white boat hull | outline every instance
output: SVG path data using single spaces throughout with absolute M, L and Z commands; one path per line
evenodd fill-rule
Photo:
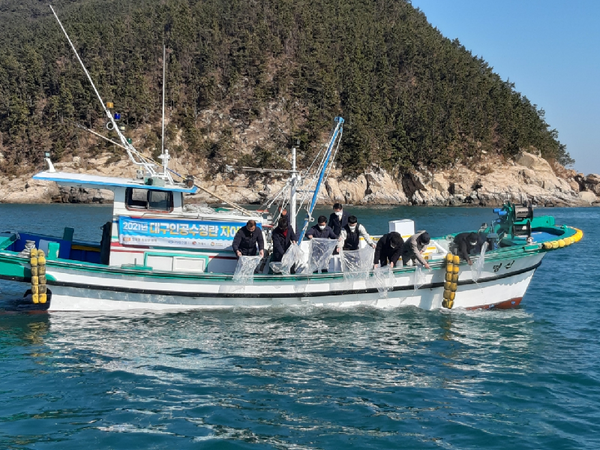
M 149 274 L 145 275 L 106 271 L 100 272 L 83 270 L 66 266 L 48 268 L 49 286 L 51 293 L 50 311 L 174 310 L 205 309 L 245 307 L 256 308 L 306 305 L 332 307 L 368 306 L 382 308 L 393 308 L 403 306 L 413 306 L 429 310 L 441 308 L 443 297 L 444 268 L 424 272 L 425 282 L 421 288 L 414 289 L 414 269 L 397 270 L 394 274 L 393 284 L 386 289 L 372 277 L 365 279 L 346 279 L 340 274 L 283 277 L 271 276 L 256 276 L 253 282 L 245 284 L 235 283 L 230 277 L 210 276 L 198 277 Z M 512 307 L 518 305 L 524 295 L 536 269 L 540 264 L 545 253 L 536 253 L 516 258 L 495 259 L 486 263 L 478 282 L 473 282 L 470 267 L 465 265 L 461 267 L 454 308 L 466 309 L 500 307 Z

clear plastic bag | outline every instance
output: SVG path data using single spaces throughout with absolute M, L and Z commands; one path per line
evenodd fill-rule
M 480 277 L 485 263 L 485 254 L 487 250 L 488 246 L 488 242 L 484 242 L 482 246 L 481 251 L 479 257 L 475 263 L 471 267 L 471 275 L 473 282 L 477 282 Z
M 417 290 L 424 285 L 426 281 L 425 274 L 423 273 L 422 266 L 418 265 L 416 265 L 413 277 L 414 290 L 416 291 Z
M 373 266 L 374 250 L 371 246 L 367 246 L 360 249 L 347 251 L 341 250 L 341 260 L 342 270 L 346 279 L 367 279 Z
M 381 298 L 387 298 L 388 291 L 393 288 L 394 284 L 394 275 L 391 266 L 385 266 L 383 267 L 378 267 L 373 270 L 373 281 L 380 294 Z
M 292 243 L 283 256 L 282 261 L 280 262 L 271 262 L 270 267 L 274 273 L 280 273 L 285 275 L 289 275 L 293 266 L 299 267 L 303 259 L 304 253 L 296 243 Z
M 254 272 L 260 263 L 262 259 L 261 255 L 253 256 L 245 256 L 243 255 L 239 257 L 237 265 L 233 277 L 233 281 L 237 283 L 252 283 L 253 281 Z
M 320 273 L 324 270 L 329 270 L 329 262 L 335 248 L 338 244 L 337 240 L 317 238 L 310 239 L 309 261 L 308 265 L 310 274 L 316 271 Z

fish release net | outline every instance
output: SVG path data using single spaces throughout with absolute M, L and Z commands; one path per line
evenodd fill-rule
M 348 281 L 355 279 L 367 279 L 373 266 L 374 250 L 371 246 L 366 246 L 357 250 L 341 250 L 341 257 L 342 269 L 345 279 Z
M 426 279 L 425 278 L 425 274 L 423 273 L 422 266 L 418 265 L 416 265 L 415 270 L 413 275 L 413 279 L 414 291 L 418 290 L 421 286 L 425 284 Z
M 290 275 L 291 271 L 294 266 L 299 269 L 303 261 L 304 253 L 296 243 L 292 243 L 283 256 L 281 262 L 271 262 L 270 265 L 271 270 L 275 273 L 280 273 L 286 275 Z M 296 271 L 300 273 L 300 270 Z
M 240 283 L 252 283 L 255 271 L 262 259 L 261 255 L 254 256 L 247 256 L 243 255 L 239 257 L 238 261 L 233 277 L 233 281 Z
M 337 240 L 317 238 L 310 239 L 309 256 L 309 265 L 308 269 L 310 274 L 316 272 L 320 273 L 324 270 L 329 270 L 329 263 L 335 248 L 338 244 Z
M 485 254 L 487 250 L 488 246 L 488 242 L 487 241 L 483 243 L 479 257 L 475 263 L 471 267 L 471 275 L 473 282 L 477 282 L 481 276 L 485 262 Z
M 379 293 L 381 298 L 387 298 L 388 291 L 393 288 L 394 284 L 394 275 L 391 266 L 385 266 L 383 267 L 376 267 L 373 272 L 372 282 L 377 289 Z

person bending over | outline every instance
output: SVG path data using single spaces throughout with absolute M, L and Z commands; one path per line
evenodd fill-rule
M 470 233 L 461 233 L 455 236 L 453 243 L 451 247 L 451 252 L 457 254 L 470 265 L 474 264 L 473 263 L 470 257 L 470 252 L 477 246 L 478 242 L 478 237 L 477 233 L 472 232 Z
M 401 235 L 397 232 L 391 232 L 382 236 L 377 243 L 374 256 L 374 263 L 375 267 L 383 267 L 389 264 L 392 268 L 396 266 L 401 254 L 403 242 Z
M 406 240 L 402 246 L 402 250 L 401 253 L 404 266 L 411 260 L 413 264 L 418 263 L 428 269 L 431 267 L 423 257 L 422 254 L 426 249 L 430 241 L 430 235 L 425 231 L 419 231 Z
M 264 256 L 264 242 L 262 232 L 259 228 L 256 227 L 256 222 L 253 220 L 249 220 L 246 225 L 238 230 L 235 236 L 232 244 L 232 248 L 235 254 L 239 257 L 243 255 L 248 256 L 256 256 L 257 252 L 257 245 L 260 256 Z

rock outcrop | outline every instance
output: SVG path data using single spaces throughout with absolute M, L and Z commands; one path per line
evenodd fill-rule
M 434 173 L 423 169 L 404 174 L 400 179 L 396 179 L 384 170 L 375 168 L 353 178 L 343 178 L 340 170 L 333 170 L 321 191 L 319 201 L 323 203 L 410 205 L 448 206 L 468 205 L 489 206 L 501 205 L 506 200 L 517 202 L 529 201 L 539 205 L 568 206 L 588 206 L 600 204 L 600 175 L 593 174 L 585 175 L 558 165 L 552 166 L 540 156 L 523 151 L 513 161 L 503 161 L 499 158 L 487 158 Z M 262 203 L 276 196 L 285 185 L 285 180 L 271 178 L 263 174 L 219 174 L 209 178 L 204 170 L 188 162 L 179 161 L 171 165 L 177 173 L 192 174 L 209 193 L 201 191 L 188 199 L 195 202 L 220 203 L 214 195 L 238 203 Z M 112 191 L 69 188 L 58 188 L 55 183 L 32 180 L 31 175 L 0 179 L 0 203 L 48 203 L 52 202 L 77 203 L 104 203 L 112 201 Z M 72 162 L 55 164 L 57 170 L 115 176 L 133 177 L 135 171 L 126 160 L 111 164 L 111 154 L 84 163 L 76 156 Z

